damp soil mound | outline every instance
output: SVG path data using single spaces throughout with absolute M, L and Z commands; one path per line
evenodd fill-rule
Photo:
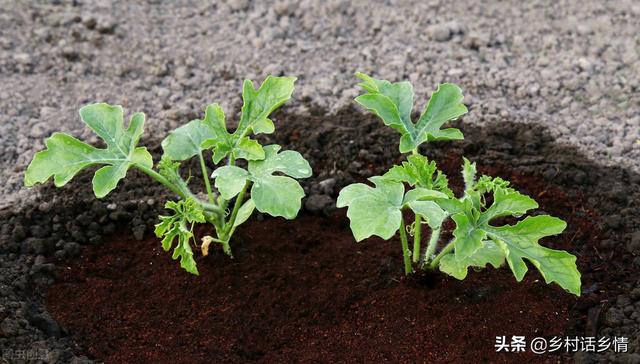
M 47 305 L 54 316 L 68 328 L 93 357 L 112 363 L 160 362 L 164 363 L 263 362 L 507 362 L 513 357 L 495 351 L 495 335 L 564 335 L 570 328 L 571 321 L 581 321 L 575 310 L 578 300 L 557 287 L 547 285 L 534 268 L 519 285 L 508 269 L 488 269 L 471 273 L 464 282 L 435 272 L 408 279 L 402 275 L 400 241 L 369 239 L 357 245 L 354 241 L 342 211 L 325 216 L 305 215 L 294 221 L 278 219 L 253 220 L 239 231 L 235 240 L 236 259 L 229 259 L 220 251 L 198 261 L 201 276 L 191 276 L 182 271 L 161 248 L 156 237 L 137 242 L 128 233 L 111 236 L 106 243 L 96 248 L 86 248 L 79 259 L 71 261 L 49 292 Z M 569 228 L 562 236 L 542 242 L 550 247 L 575 251 L 577 242 L 594 247 L 602 234 L 592 222 L 595 215 L 580 197 L 550 186 L 543 181 L 493 166 L 481 170 L 511 178 L 517 188 L 537 198 L 546 211 L 567 220 Z M 461 161 L 460 156 L 451 156 L 440 163 L 460 190 L 460 183 L 456 173 Z M 584 272 L 595 263 L 588 257 L 581 257 L 578 263 Z M 517 358 L 537 362 L 551 359 L 524 353 Z M 588 284 L 593 279 L 588 272 L 585 280 Z
M 233 261 L 220 254 L 199 261 L 200 277 L 190 276 L 179 270 L 153 238 L 141 243 L 120 235 L 98 249 L 91 249 L 70 266 L 49 292 L 48 305 L 54 316 L 68 328 L 93 357 L 112 363 L 242 363 L 253 360 L 264 362 L 457 362 L 499 362 L 509 358 L 492 352 L 496 333 L 511 334 L 540 332 L 562 334 L 566 331 L 569 306 L 576 301 L 559 289 L 546 287 L 534 273 L 518 285 L 507 270 L 476 272 L 463 282 L 439 274 L 408 281 L 401 276 L 399 241 L 384 242 L 374 238 L 356 246 L 348 231 L 344 217 L 326 219 L 304 216 L 294 222 L 271 220 L 249 223 L 238 236 L 235 245 L 242 245 Z
M 64 188 L 56 189 L 50 184 L 38 189 L 37 196 L 14 209 L 1 211 L 0 248 L 0 347 L 23 350 L 44 347 L 51 362 L 87 362 L 86 356 L 107 363 L 315 362 L 512 362 L 516 361 L 553 362 L 575 359 L 632 362 L 640 350 L 636 336 L 640 325 L 640 286 L 637 281 L 640 249 L 640 206 L 640 176 L 623 168 L 597 165 L 572 147 L 554 139 L 538 124 L 490 123 L 483 127 L 458 122 L 466 137 L 465 141 L 430 145 L 421 152 L 438 162 L 459 194 L 462 185 L 459 170 L 462 155 L 478 163 L 480 172 L 511 180 L 515 188 L 535 198 L 545 212 L 567 220 L 568 228 L 562 235 L 544 240 L 542 244 L 574 253 L 583 276 L 583 295 L 578 299 L 553 285 L 547 286 L 533 267 L 522 283 L 516 283 L 508 269 L 473 271 L 464 282 L 437 273 L 404 279 L 399 240 L 370 239 L 355 244 L 343 210 L 335 211 L 335 199 L 342 186 L 382 173 L 402 159 L 397 150 L 397 135 L 372 116 L 365 116 L 350 107 L 332 115 L 310 106 L 311 115 L 277 114 L 277 134 L 262 137 L 264 143 L 276 143 L 301 152 L 314 168 L 314 176 L 302 183 L 307 195 L 300 217 L 293 222 L 256 215 L 235 234 L 233 261 L 217 250 L 199 261 L 200 277 L 188 275 L 161 248 L 151 232 L 168 194 L 135 170 L 106 199 L 95 199 L 91 189 L 91 173 L 80 174 Z M 605 352 L 590 357 L 495 353 L 495 336 L 625 336 L 630 338 L 628 355 Z M 158 139 L 144 140 L 157 161 L 161 150 Z M 199 184 L 198 165 L 190 167 L 194 184 Z M 207 234 L 206 227 L 198 231 L 199 236 Z

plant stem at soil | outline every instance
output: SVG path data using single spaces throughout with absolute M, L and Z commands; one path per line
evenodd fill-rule
M 166 178 L 157 172 L 150 168 L 137 164 L 134 166 L 165 186 L 170 190 L 175 193 L 183 199 L 192 198 L 200 204 L 205 211 L 216 213 L 218 219 L 222 214 L 222 209 L 217 205 L 199 200 L 192 192 L 187 189 L 183 189 L 177 186 Z
M 424 264 L 427 264 L 430 260 L 434 253 L 438 243 L 440 236 L 440 228 L 436 229 L 432 229 L 431 237 L 430 238 L 424 256 Z
M 441 250 L 429 265 L 430 270 L 431 269 L 436 269 L 438 266 L 441 259 L 452 250 L 453 250 L 454 246 L 453 241 L 451 241 Z
M 157 172 L 150 168 L 138 164 L 134 164 L 137 168 L 148 175 L 152 178 L 159 182 L 182 198 L 186 198 L 184 191 L 183 191 L 171 182 L 166 178 Z
M 421 241 L 421 234 L 422 228 L 421 224 L 422 218 L 421 220 L 421 215 L 417 214 L 415 215 L 414 230 L 414 241 L 412 259 L 413 259 L 413 263 L 418 263 L 420 257 L 420 253 L 421 247 L 420 249 Z
M 224 235 L 222 238 L 225 241 L 229 241 L 235 229 L 234 225 L 238 212 L 244 201 L 244 196 L 251 183 L 250 181 L 246 181 L 243 188 L 236 198 L 236 200 L 232 212 L 228 221 L 225 228 Z
M 402 217 L 400 227 L 400 235 L 402 247 L 404 261 L 405 275 L 408 275 L 412 273 L 412 266 L 410 254 L 411 254 L 410 250 L 409 250 L 405 224 Z
M 211 186 L 209 178 L 209 174 L 206 165 L 202 152 L 201 152 L 197 155 L 199 156 L 200 164 L 202 171 L 204 181 L 208 197 L 209 203 L 214 203 L 214 197 Z

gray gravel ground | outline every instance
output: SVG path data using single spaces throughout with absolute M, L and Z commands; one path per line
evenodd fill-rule
M 632 1 L 603 2 L 598 0 L 565 2 L 547 1 L 478 2 L 420 1 L 226 1 L 211 5 L 203 1 L 160 2 L 72 1 L 37 2 L 4 0 L 0 10 L 0 130 L 1 180 L 0 193 L 13 195 L 21 189 L 22 172 L 35 151 L 43 147 L 43 139 L 55 130 L 64 130 L 86 138 L 94 137 L 80 123 L 76 112 L 82 105 L 98 100 L 121 104 L 131 111 L 144 111 L 150 119 L 147 129 L 160 133 L 199 113 L 208 102 L 220 101 L 227 111 L 240 107 L 238 93 L 243 78 L 261 79 L 266 73 L 296 75 L 300 78 L 295 96 L 301 109 L 304 98 L 334 111 L 349 102 L 357 92 L 353 73 L 359 69 L 391 80 L 410 79 L 416 86 L 417 100 L 423 100 L 438 82 L 458 82 L 465 92 L 467 102 L 476 105 L 466 121 L 477 123 L 499 120 L 548 124 L 559 139 L 578 145 L 599 161 L 629 166 L 638 172 L 640 165 L 640 3 Z
M 229 114 L 240 107 L 239 89 L 243 78 L 261 80 L 267 73 L 299 76 L 294 102 L 287 107 L 304 113 L 311 103 L 333 111 L 349 103 L 357 91 L 353 73 L 359 70 L 392 80 L 410 79 L 415 85 L 419 107 L 439 82 L 456 82 L 463 88 L 471 111 L 465 122 L 479 125 L 495 121 L 546 124 L 557 139 L 574 145 L 602 164 L 615 164 L 640 173 L 640 1 L 607 2 L 592 0 L 563 2 L 531 0 L 526 2 L 426 1 L 222 1 L 212 5 L 202 1 L 22 1 L 0 0 L 0 173 L 1 206 L 33 200 L 38 191 L 22 189 L 22 174 L 34 152 L 43 148 L 43 140 L 54 131 L 62 130 L 92 142 L 97 139 L 80 123 L 77 110 L 86 103 L 100 101 L 123 105 L 128 111 L 143 111 L 148 115 L 147 134 L 164 135 L 166 131 L 200 114 L 206 104 L 218 100 Z M 45 312 L 37 314 L 44 326 L 50 321 Z

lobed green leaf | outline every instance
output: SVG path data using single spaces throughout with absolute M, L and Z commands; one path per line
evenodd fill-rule
M 285 151 L 279 152 L 281 148 L 279 145 L 274 144 L 264 147 L 265 153 L 265 157 L 263 160 L 251 162 L 248 167 L 250 173 L 255 176 L 271 175 L 276 172 L 280 172 L 295 178 L 307 178 L 312 175 L 312 171 L 308 162 L 297 151 Z
M 530 210 L 538 207 L 537 202 L 530 197 L 513 190 L 506 190 L 499 188 L 494 191 L 493 195 L 494 201 L 492 205 L 480 215 L 479 224 L 487 223 L 491 221 L 492 219 L 505 216 L 521 216 Z
M 541 215 L 540 216 L 528 217 L 514 225 L 508 225 L 500 227 L 485 226 L 485 230 L 495 243 L 503 249 L 508 264 L 518 281 L 521 281 L 528 270 L 525 260 L 531 262 L 540 272 L 546 283 L 556 283 L 571 293 L 579 296 L 581 292 L 580 274 L 576 265 L 576 257 L 563 250 L 555 250 L 541 246 L 537 242 L 544 237 L 559 234 L 566 228 L 566 223 L 560 219 L 551 216 Z
M 246 180 L 250 178 L 249 172 L 237 166 L 225 166 L 217 168 L 213 173 L 211 177 L 215 178 L 215 186 L 223 197 L 228 200 L 231 199 L 241 192 L 245 184 Z
M 417 138 L 415 142 L 418 145 L 426 141 L 447 140 L 456 140 L 463 139 L 463 134 L 456 128 L 441 129 L 442 125 L 449 120 L 453 120 L 467 113 L 467 109 L 462 103 L 463 95 L 461 90 L 457 85 L 449 83 L 445 83 L 439 85 L 436 91 L 432 95 L 425 109 L 419 119 L 416 125 L 416 132 Z
M 463 96 L 459 86 L 447 83 L 439 85 L 437 89 L 432 95 L 419 120 L 414 124 L 411 119 L 411 113 L 414 95 L 411 84 L 407 82 L 390 83 L 384 80 L 378 80 L 361 73 L 356 73 L 357 77 L 364 81 L 357 85 L 361 87 L 367 92 L 360 96 L 356 97 L 355 101 L 382 119 L 385 125 L 389 126 L 401 134 L 399 152 L 406 153 L 416 149 L 420 144 L 430 141 L 453 140 L 463 139 L 463 135 L 458 129 L 452 128 L 442 129 L 443 124 L 448 121 L 456 119 L 468 111 L 462 103 Z
M 218 136 L 213 129 L 201 120 L 196 119 L 172 131 L 161 143 L 165 156 L 173 160 L 184 161 L 202 153 L 206 149 L 202 145 L 205 140 L 210 140 Z
M 204 214 L 201 206 L 191 198 L 177 202 L 168 201 L 164 207 L 174 212 L 169 216 L 160 216 L 160 223 L 155 226 L 155 233 L 157 237 L 162 238 L 162 246 L 165 251 L 169 251 L 177 240 L 172 257 L 175 260 L 180 258 L 181 267 L 190 273 L 197 275 L 199 274 L 193 256 L 193 252 L 189 241 L 193 238 L 193 233 L 189 225 L 195 222 L 205 222 Z
M 310 165 L 297 151 L 286 151 L 280 152 L 280 146 L 275 144 L 264 147 L 265 153 L 265 160 L 249 161 L 248 170 L 254 183 L 251 189 L 251 195 L 257 210 L 275 216 L 281 216 L 288 219 L 295 218 L 301 206 L 301 200 L 305 193 L 301 186 L 294 178 L 308 178 L 313 174 Z M 274 176 L 273 173 L 281 173 L 286 176 Z
M 423 201 L 418 200 L 407 203 L 408 205 L 414 213 L 421 215 L 425 218 L 429 226 L 433 229 L 440 229 L 441 226 L 445 218 L 448 217 L 448 213 L 444 210 L 436 203 L 432 201 Z
M 495 218 L 507 216 L 518 217 L 539 206 L 533 199 L 508 187 L 508 182 L 501 179 L 483 176 L 475 183 L 475 165 L 465 159 L 463 175 L 467 189 L 461 201 L 440 199 L 433 200 L 441 207 L 451 213 L 456 226 L 453 235 L 454 253 L 446 255 L 440 260 L 440 269 L 444 272 L 450 274 L 459 279 L 464 279 L 468 267 L 490 264 L 497 266 L 505 259 L 517 280 L 521 281 L 528 270 L 525 260 L 531 262 L 540 272 L 548 284 L 554 282 L 575 295 L 580 295 L 580 274 L 576 265 L 576 257 L 565 251 L 552 249 L 539 245 L 538 241 L 544 237 L 559 234 L 565 229 L 566 223 L 560 219 L 546 215 L 528 217 L 514 225 L 494 226 L 490 224 Z M 493 193 L 493 203 L 485 209 L 482 194 Z M 495 250 L 500 248 L 500 254 Z
M 411 84 L 407 82 L 391 83 L 385 80 L 378 80 L 362 73 L 356 73 L 357 77 L 361 78 L 364 82 L 357 84 L 367 91 L 366 94 L 356 97 L 355 101 L 363 106 L 381 118 L 386 125 L 391 127 L 402 134 L 408 134 L 415 135 L 415 130 L 414 125 L 411 120 L 411 112 L 413 105 L 413 90 Z
M 505 257 L 503 251 L 496 244 L 489 240 L 482 241 L 482 247 L 477 250 L 472 254 L 462 259 L 451 253 L 447 254 L 440 260 L 439 267 L 441 271 L 454 277 L 460 280 L 466 278 L 468 272 L 468 268 L 473 267 L 480 268 L 484 268 L 487 264 L 491 264 L 495 268 L 500 268 L 504 263 Z
M 258 211 L 275 216 L 280 216 L 290 219 L 295 218 L 301 206 L 301 200 L 305 193 L 301 186 L 294 178 L 306 178 L 311 176 L 312 170 L 308 163 L 297 151 L 286 151 L 280 152 L 280 146 L 274 144 L 264 147 L 265 159 L 256 161 L 250 161 L 248 165 L 248 171 L 236 166 L 224 166 L 215 170 L 212 175 L 215 179 L 215 186 L 225 199 L 230 199 L 239 194 L 248 180 L 254 183 L 251 189 L 251 197 Z M 279 172 L 285 175 L 272 175 Z
M 243 92 L 242 96 L 244 103 L 242 108 L 240 121 L 234 135 L 237 139 L 247 134 L 247 129 L 251 129 L 254 134 L 265 133 L 271 133 L 274 129 L 273 122 L 267 118 L 277 108 L 290 99 L 294 89 L 294 84 L 297 77 L 281 77 L 267 76 L 257 91 L 250 80 L 245 80 L 243 86 Z
M 206 111 L 204 122 L 216 135 L 202 141 L 201 147 L 214 150 L 213 160 L 217 165 L 225 158 L 231 156 L 235 159 L 244 159 L 250 161 L 261 160 L 265 158 L 265 153 L 262 147 L 257 141 L 250 138 L 249 134 L 273 133 L 275 129 L 274 123 L 268 117 L 271 113 L 285 102 L 290 99 L 294 89 L 295 77 L 278 77 L 268 76 L 257 90 L 251 81 L 245 80 L 243 87 L 243 105 L 238 126 L 233 133 L 229 133 L 226 126 L 224 113 L 218 104 L 209 105 Z
M 305 195 L 304 191 L 298 182 L 290 177 L 282 176 L 263 176 L 255 179 L 251 191 L 251 196 L 257 208 L 260 212 L 267 213 L 273 216 L 280 216 L 289 219 L 294 219 L 301 207 L 301 200 Z
M 236 159 L 255 160 L 264 159 L 265 155 L 261 145 L 256 141 L 247 136 L 236 136 L 227 132 L 224 112 L 218 104 L 212 104 L 207 107 L 203 124 L 207 125 L 214 135 L 209 138 L 202 140 L 200 146 L 204 149 L 212 149 L 214 153 L 213 158 L 214 163 L 218 164 L 225 158 L 231 155 Z
M 337 208 L 348 207 L 347 215 L 350 220 L 350 227 L 357 242 L 374 235 L 378 236 L 386 240 L 392 237 L 399 230 L 401 219 L 401 211 L 404 192 L 403 184 L 380 177 L 372 177 L 368 179 L 374 183 L 375 187 L 371 187 L 364 184 L 353 184 L 341 189 L 337 202 Z
M 482 242 L 486 236 L 486 233 L 476 225 L 474 221 L 469 218 L 468 214 L 464 213 L 459 213 L 452 216 L 453 221 L 456 223 L 456 227 L 453 232 L 454 238 L 453 244 L 455 244 L 455 257 L 459 260 L 463 260 L 469 257 L 482 247 Z
M 447 176 L 437 169 L 435 161 L 429 161 L 427 157 L 418 154 L 407 156 L 407 160 L 400 165 L 393 166 L 388 172 L 384 174 L 384 178 L 399 182 L 404 182 L 412 186 L 416 186 L 423 189 L 438 191 L 444 194 L 444 198 L 449 197 L 453 197 L 453 192 L 449 189 Z
M 98 103 L 85 106 L 80 111 L 81 119 L 99 136 L 103 139 L 106 145 L 106 149 L 99 149 L 68 135 L 61 133 L 55 133 L 45 141 L 46 149 L 37 153 L 27 169 L 24 180 L 26 186 L 30 187 L 38 183 L 43 183 L 53 176 L 56 187 L 64 186 L 80 171 L 93 165 L 107 165 L 97 170 L 92 181 L 94 193 L 98 198 L 102 198 L 115 188 L 120 180 L 125 177 L 128 169 L 132 166 L 138 165 L 149 168 L 153 165 L 152 157 L 145 147 L 136 147 L 143 130 L 144 114 L 138 112 L 132 116 L 128 127 L 124 129 L 123 110 L 121 106 L 113 106 L 103 103 Z
M 439 191 L 429 189 L 425 188 L 417 187 L 413 189 L 408 191 L 407 192 L 403 200 L 403 205 L 406 205 L 414 201 L 426 201 L 448 199 L 449 197 L 445 194 Z

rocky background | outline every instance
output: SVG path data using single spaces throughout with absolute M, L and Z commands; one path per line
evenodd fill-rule
M 27 190 L 22 187 L 23 173 L 34 152 L 43 148 L 43 139 L 58 129 L 95 143 L 98 139 L 79 121 L 78 108 L 98 100 L 123 105 L 128 112 L 142 111 L 147 114 L 146 133 L 141 143 L 158 141 L 169 130 L 201 115 L 206 104 L 219 101 L 230 117 L 241 107 L 241 81 L 246 78 L 260 82 L 266 74 L 299 76 L 294 99 L 284 108 L 301 115 L 341 110 L 358 92 L 353 75 L 357 70 L 394 81 L 408 79 L 414 84 L 418 110 L 439 82 L 456 82 L 463 88 L 471 112 L 464 119 L 465 124 L 495 128 L 512 123 L 540 125 L 554 142 L 570 145 L 600 165 L 617 167 L 618 182 L 638 186 L 640 165 L 640 4 L 636 1 L 506 1 L 482 3 L 474 1 L 221 1 L 213 3 L 202 1 L 0 1 L 0 181 L 0 212 L 22 211 L 1 222 L 0 261 L 0 349 L 43 348 L 49 362 L 85 361 L 65 334 L 42 307 L 39 299 L 28 295 L 47 285 L 55 266 L 46 259 L 57 254 L 59 258 L 79 254 L 79 242 L 97 243 L 121 222 L 127 220 L 140 236 L 159 208 L 157 192 L 133 180 L 130 193 L 116 196 L 125 201 L 123 206 L 113 206 L 114 200 L 95 204 L 87 190 L 63 213 L 58 202 L 41 197 L 52 196 L 51 186 Z M 631 206 L 620 212 L 615 205 L 607 206 L 607 227 L 625 232 L 605 244 L 627 244 L 630 251 L 640 252 L 640 234 L 629 216 L 638 216 L 637 189 L 615 188 L 610 199 L 614 204 Z M 638 286 L 628 286 L 630 294 L 621 296 L 602 317 L 609 326 L 637 336 L 632 350 L 638 352 L 639 296 Z M 570 181 L 605 188 L 584 168 Z M 330 192 L 311 195 L 325 205 Z M 626 362 L 640 362 L 640 354 L 624 356 Z
M 305 100 L 334 111 L 345 105 L 357 94 L 353 72 L 361 71 L 392 80 L 408 79 L 415 85 L 419 107 L 439 82 L 459 83 L 472 110 L 466 121 L 479 124 L 496 121 L 548 124 L 555 137 L 576 145 L 600 161 L 640 169 L 640 3 L 633 1 L 501 1 L 489 2 L 463 1 L 452 4 L 447 1 L 245 1 L 152 1 L 119 2 L 98 0 L 64 1 L 1 1 L 0 12 L 0 175 L 4 204 L 21 190 L 22 174 L 33 153 L 43 147 L 43 139 L 59 129 L 90 140 L 96 138 L 79 121 L 77 110 L 85 104 L 99 100 L 124 106 L 129 112 L 142 111 L 148 115 L 147 133 L 160 134 L 201 114 L 206 104 L 217 100 L 229 112 L 240 107 L 239 91 L 243 78 L 259 81 L 267 74 L 299 76 L 294 103 L 303 110 Z

